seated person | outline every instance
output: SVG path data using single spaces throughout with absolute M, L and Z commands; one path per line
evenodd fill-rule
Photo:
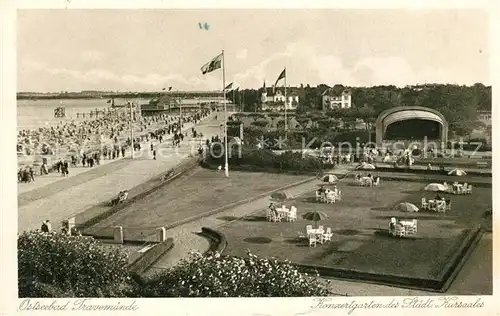
M 323 185 L 322 184 L 319 190 L 318 188 L 318 193 L 321 194 L 325 192 L 325 189 Z
M 269 206 L 269 208 L 272 212 L 274 216 L 278 217 L 278 215 L 279 215 L 275 204 L 273 203 L 272 202 Z

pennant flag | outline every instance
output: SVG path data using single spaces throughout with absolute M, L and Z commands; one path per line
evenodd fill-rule
M 286 74 L 286 67 L 281 73 L 275 83 L 275 87 L 277 85 L 278 81 L 284 78 L 285 78 Z
M 169 87 L 168 91 L 171 91 L 172 89 L 172 87 Z
M 111 103 L 111 100 L 109 100 L 105 103 Z
M 224 90 L 228 90 L 232 88 L 233 84 L 234 83 L 230 83 L 230 84 L 226 86 Z
M 239 91 L 240 87 L 239 87 L 235 89 L 235 91 Z
M 206 74 L 215 70 L 221 68 L 222 60 L 222 53 L 221 53 L 210 61 L 201 67 L 202 74 Z

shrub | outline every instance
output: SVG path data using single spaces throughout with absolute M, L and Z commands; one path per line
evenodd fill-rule
M 141 297 L 291 297 L 324 296 L 329 294 L 326 282 L 302 273 L 288 261 L 282 262 L 275 259 L 260 258 L 250 253 L 244 258 L 229 256 L 222 256 L 217 253 L 203 255 L 195 252 L 190 260 L 185 260 L 176 266 L 158 274 L 143 282 L 136 294 Z
M 266 127 L 268 125 L 268 121 L 266 120 L 258 120 L 253 122 L 250 124 L 258 127 Z
M 127 256 L 118 249 L 105 249 L 103 245 L 92 238 L 80 236 L 70 236 L 60 233 L 43 233 L 39 231 L 27 231 L 18 236 L 18 280 L 20 297 L 114 297 L 122 295 L 123 285 L 128 277 L 127 266 L 128 262 Z

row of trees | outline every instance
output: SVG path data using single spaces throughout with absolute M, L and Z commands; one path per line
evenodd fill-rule
M 299 89 L 299 104 L 296 112 L 301 113 L 322 110 L 322 93 L 331 87 L 336 93 L 340 93 L 346 89 L 350 89 L 352 96 L 352 109 L 347 111 L 339 110 L 331 111 L 328 115 L 332 117 L 355 118 L 361 118 L 370 125 L 381 112 L 392 107 L 413 105 L 427 107 L 435 109 L 442 113 L 448 121 L 450 129 L 460 135 L 466 135 L 482 124 L 477 121 L 477 113 L 481 110 L 491 110 L 491 87 L 478 83 L 471 86 L 465 86 L 446 84 L 430 84 L 404 87 L 400 88 L 393 86 L 355 87 L 346 87 L 338 84 L 332 87 L 323 84 L 315 87 L 301 85 Z M 263 91 L 259 90 L 244 90 L 243 110 L 247 112 L 259 111 L 261 107 L 260 95 Z M 241 93 L 235 98 L 241 97 Z
M 117 248 L 107 247 L 93 238 L 80 236 L 70 236 L 60 233 L 44 233 L 37 231 L 28 231 L 18 236 L 18 271 L 19 297 L 286 297 L 325 296 L 329 294 L 328 284 L 299 270 L 288 261 L 283 262 L 273 259 L 260 258 L 250 253 L 245 258 L 197 253 L 173 267 L 153 276 L 146 278 L 128 272 L 128 260 L 126 255 Z

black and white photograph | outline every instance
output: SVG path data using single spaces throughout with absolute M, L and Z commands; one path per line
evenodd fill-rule
M 185 8 L 80 8 L 63 1 L 55 8 L 23 8 L 15 10 L 15 103 L 1 104 L 16 112 L 16 122 L 9 122 L 15 130 L 16 165 L 2 171 L 13 176 L 3 183 L 18 204 L 2 211 L 15 217 L 11 227 L 17 254 L 17 310 L 22 312 L 53 311 L 141 311 L 141 298 L 308 298 L 302 310 L 353 313 L 403 313 L 408 310 L 489 314 L 483 298 L 493 296 L 493 153 L 491 12 L 486 8 L 267 8 L 257 9 Z M 4 153 L 12 153 L 14 139 L 10 139 Z

